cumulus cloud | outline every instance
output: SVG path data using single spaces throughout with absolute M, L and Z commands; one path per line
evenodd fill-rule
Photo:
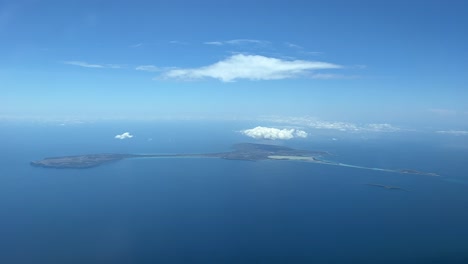
M 295 130 L 295 135 L 296 137 L 305 138 L 308 136 L 308 133 L 302 130 Z
M 132 136 L 129 132 L 125 132 L 123 133 L 115 136 L 115 139 L 119 139 L 123 140 L 124 139 L 133 138 L 133 134 Z
M 239 79 L 258 80 L 274 80 L 292 78 L 300 76 L 314 70 L 333 69 L 341 68 L 340 65 L 324 62 L 316 61 L 294 60 L 285 60 L 257 55 L 251 55 L 237 54 L 215 63 L 214 64 L 198 68 L 176 69 L 167 71 L 164 76 L 168 78 L 193 79 L 214 78 L 226 82 L 231 82 Z
M 278 139 L 287 140 L 297 137 L 301 138 L 305 138 L 308 136 L 307 132 L 301 130 L 293 129 L 280 129 L 268 127 L 257 126 L 257 127 L 251 129 L 247 129 L 240 132 L 244 134 L 244 135 L 257 139 L 269 139 L 274 140 Z

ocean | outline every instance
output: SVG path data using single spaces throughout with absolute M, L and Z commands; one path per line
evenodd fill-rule
M 252 140 L 237 131 L 254 126 L 246 122 L 214 122 L 202 121 L 107 122 L 72 124 L 6 122 L 1 124 L 0 149 L 0 263 L 468 263 L 468 147 L 466 138 L 413 132 L 373 135 L 350 134 L 319 135 L 285 142 Z M 145 158 L 124 160 L 94 168 L 74 170 L 37 168 L 29 165 L 30 161 L 46 157 L 93 153 L 203 153 L 227 151 L 233 143 L 250 142 L 280 144 L 300 149 L 328 151 L 332 154 L 328 159 L 350 164 L 391 169 L 407 168 L 439 173 L 441 177 L 389 173 L 293 161 L 246 161 L 194 158 L 158 159 Z M 135 138 L 123 140 L 114 139 L 114 135 L 130 131 Z M 399 186 L 406 190 L 389 190 L 368 184 Z

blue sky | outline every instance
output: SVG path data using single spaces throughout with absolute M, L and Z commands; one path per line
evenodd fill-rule
M 166 1 L 0 1 L 0 116 L 11 118 L 20 117 L 71 117 L 90 118 L 184 116 L 199 116 L 223 118 L 273 116 L 298 117 L 346 122 L 396 124 L 457 129 L 465 129 L 468 125 L 468 55 L 468 4 L 462 1 Z

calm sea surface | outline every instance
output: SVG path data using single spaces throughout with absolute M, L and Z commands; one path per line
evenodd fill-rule
M 468 263 L 468 149 L 465 139 L 442 139 L 436 136 L 396 135 L 366 139 L 349 137 L 335 141 L 311 135 L 310 139 L 285 142 L 288 147 L 329 151 L 333 154 L 329 159 L 357 165 L 387 168 L 408 168 L 440 173 L 442 178 L 413 175 L 404 175 L 298 162 L 274 161 L 256 162 L 190 158 L 182 159 L 130 159 L 90 169 L 78 170 L 59 170 L 30 167 L 29 161 L 51 156 L 109 152 L 120 153 L 191 153 L 227 151 L 232 143 L 251 142 L 235 131 L 251 126 L 250 124 L 184 123 L 159 122 L 154 124 L 132 123 L 83 124 L 79 125 L 1 124 L 0 145 L 0 263 L 295 263 Z M 402 187 L 408 191 L 389 190 L 366 185 L 368 182 Z M 117 141 L 113 136 L 128 131 L 136 136 L 129 140 Z

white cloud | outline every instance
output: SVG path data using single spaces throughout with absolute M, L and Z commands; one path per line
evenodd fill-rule
M 460 130 L 450 130 L 446 131 L 436 131 L 436 133 L 443 134 L 447 134 L 451 135 L 460 136 L 468 135 L 468 131 Z
M 126 68 L 125 67 L 125 66 L 118 64 L 108 64 L 104 65 L 105 68 L 118 69 Z
M 142 66 L 138 66 L 134 69 L 141 71 L 153 72 L 157 72 L 161 69 L 153 65 L 140 65 Z
M 171 40 L 173 41 L 169 41 L 169 44 L 184 45 L 188 45 L 189 43 L 187 42 L 175 40 Z
M 285 45 L 290 48 L 299 49 L 303 49 L 303 47 L 299 45 L 293 43 L 287 42 L 286 41 Z
M 82 61 L 66 61 L 63 63 L 70 65 L 78 66 L 82 67 L 91 68 L 104 68 L 104 66 L 99 64 L 92 64 Z
M 210 45 L 214 45 L 219 46 L 223 45 L 223 42 L 217 41 L 211 41 L 209 42 L 205 42 L 202 44 Z
M 314 70 L 331 69 L 341 68 L 340 65 L 325 62 L 315 61 L 293 60 L 285 60 L 257 55 L 250 55 L 238 54 L 229 57 L 226 59 L 204 67 L 183 69 L 175 69 L 167 71 L 164 76 L 168 78 L 191 79 L 213 78 L 218 79 L 224 82 L 231 82 L 238 79 L 259 80 L 274 80 L 292 78 L 308 73 Z
M 356 124 L 348 122 L 338 122 L 322 121 L 312 117 L 280 117 L 272 116 L 270 117 L 262 117 L 261 120 L 265 122 L 271 122 L 291 125 L 304 126 L 316 129 L 324 129 L 337 130 L 347 132 L 394 132 L 401 131 L 401 129 L 390 124 L 385 123 L 363 124 Z
M 257 126 L 257 127 L 251 129 L 247 129 L 240 132 L 247 136 L 257 139 L 268 139 L 275 140 L 277 139 L 288 140 L 296 137 L 305 138 L 309 135 L 304 131 L 295 129 L 281 129 L 266 127 Z
M 121 140 L 129 138 L 133 138 L 133 134 L 132 136 L 129 132 L 126 132 L 119 135 L 116 135 L 115 138 L 117 139 L 121 139 Z
M 233 45 L 251 44 L 258 44 L 262 45 L 269 44 L 269 42 L 267 41 L 251 39 L 235 39 L 231 40 L 225 41 L 225 43 Z
M 401 129 L 386 123 L 381 123 L 383 124 L 368 124 L 362 127 L 364 128 L 361 129 L 374 132 L 393 132 L 400 131 Z
M 93 64 L 82 61 L 66 61 L 62 63 L 75 66 L 78 66 L 88 68 L 103 68 L 118 69 L 125 68 L 125 66 L 124 65 L 116 64 Z
M 136 44 L 130 45 L 130 47 L 135 48 L 137 48 L 143 46 L 143 43 L 138 43 Z
M 244 45 L 248 44 L 261 45 L 266 45 L 270 44 L 270 42 L 262 40 L 250 39 L 231 39 L 233 40 L 221 41 L 212 41 L 204 42 L 204 44 L 211 45 L 215 45 L 219 46 L 224 45 Z
M 295 130 L 295 135 L 296 137 L 305 138 L 308 136 L 308 133 L 302 130 Z

